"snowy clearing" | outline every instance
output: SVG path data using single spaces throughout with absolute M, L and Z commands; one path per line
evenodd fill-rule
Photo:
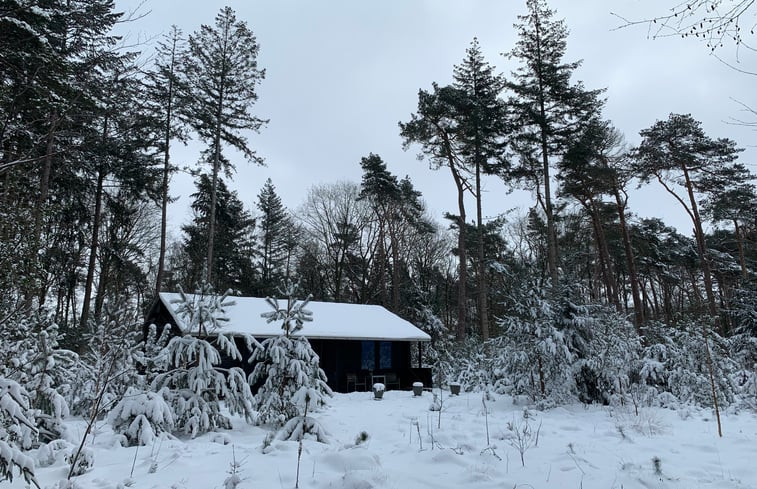
M 427 390 L 420 398 L 407 391 L 387 391 L 379 402 L 368 392 L 335 395 L 327 409 L 313 415 L 329 431 L 330 445 L 305 439 L 300 472 L 300 487 L 305 488 L 530 488 L 757 488 L 757 416 L 751 412 L 729 413 L 723 417 L 725 437 L 718 439 L 716 425 L 708 410 L 693 408 L 678 409 L 642 408 L 638 417 L 630 408 L 573 405 L 544 411 L 526 409 L 505 396 L 496 396 L 487 403 L 490 442 L 487 446 L 486 423 L 481 393 L 466 393 L 452 398 L 445 392 L 439 430 L 439 412 L 430 410 L 433 398 Z M 233 457 L 240 464 L 241 488 L 294 488 L 298 446 L 297 442 L 274 442 L 264 455 L 261 450 L 267 431 L 235 417 L 233 431 L 206 434 L 193 440 L 163 439 L 152 446 L 124 448 L 104 421 L 94 438 L 94 469 L 75 480 L 80 488 L 223 488 Z M 51 466 L 36 469 L 41 487 L 51 487 L 68 472 L 61 455 Z M 68 423 L 71 440 L 85 428 L 80 420 Z M 7 487 L 27 487 L 20 478 Z M 355 443 L 364 430 L 368 440 Z M 522 467 L 519 446 L 524 447 Z

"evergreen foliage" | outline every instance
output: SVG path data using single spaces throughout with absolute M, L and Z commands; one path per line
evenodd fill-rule
M 171 408 L 175 431 L 192 437 L 221 428 L 230 430 L 231 422 L 221 411 L 221 399 L 225 400 L 231 414 L 239 414 L 249 421 L 254 420 L 255 414 L 252 409 L 254 398 L 241 368 L 234 367 L 227 369 L 220 369 L 221 353 L 235 360 L 242 361 L 242 356 L 232 336 L 222 331 L 222 324 L 228 321 L 223 310 L 234 303 L 226 299 L 228 294 L 216 295 L 209 284 L 203 283 L 193 295 L 186 294 L 182 291 L 176 310 L 181 321 L 182 335 L 171 338 L 164 350 L 168 360 L 168 370 L 156 376 L 151 385 L 152 390 L 162 395 Z M 252 349 L 255 342 L 253 338 L 246 338 L 248 348 Z M 161 414 L 160 418 L 165 424 L 166 416 Z
M 16 470 L 28 483 L 32 483 L 39 488 L 34 475 L 34 469 L 35 465 L 33 459 L 21 451 L 30 448 L 37 431 L 30 414 L 28 394 L 19 384 L 0 375 L 0 480 L 13 480 Z
M 220 177 L 217 182 L 215 213 L 215 232 L 212 236 L 214 247 L 213 275 L 216 279 L 216 286 L 221 290 L 230 289 L 242 295 L 251 295 L 255 290 L 255 284 L 258 278 L 253 261 L 256 254 L 254 247 L 254 236 L 255 222 L 239 198 L 237 192 L 229 190 L 225 182 Z M 212 184 L 208 175 L 202 173 L 196 181 L 197 190 L 192 196 L 194 200 L 192 204 L 193 220 L 181 227 L 185 237 L 183 244 L 183 256 L 180 270 L 175 270 L 174 279 L 182 287 L 188 287 L 200 282 L 206 273 L 205 269 L 208 265 L 206 258 L 207 247 L 210 236 L 207 231 L 207 224 L 209 220 L 212 196 Z
M 296 430 L 288 422 L 304 413 L 306 399 L 310 409 L 314 410 L 325 404 L 327 397 L 332 395 L 324 372 L 319 366 L 319 358 L 304 335 L 298 333 L 303 329 L 304 323 L 312 320 L 312 313 L 306 309 L 309 299 L 298 301 L 293 296 L 292 288 L 283 308 L 277 299 L 267 298 L 273 311 L 262 314 L 267 322 L 281 322 L 282 333 L 277 336 L 265 339 L 252 355 L 250 361 L 255 363 L 253 370 L 249 377 L 250 385 L 260 385 L 255 398 L 255 406 L 259 415 L 258 422 L 278 427 L 289 426 L 288 433 L 293 434 Z M 299 429 L 316 426 L 303 418 Z
M 525 188 L 536 191 L 538 203 L 546 218 L 546 238 L 548 245 L 548 268 L 550 277 L 556 285 L 558 278 L 558 263 L 557 234 L 551 186 L 551 167 L 554 163 L 553 159 L 565 153 L 580 129 L 593 115 L 601 104 L 599 97 L 601 90 L 586 90 L 581 82 L 571 83 L 572 73 L 581 65 L 581 61 L 568 63 L 563 61 L 567 46 L 568 31 L 564 21 L 555 19 L 555 12 L 548 7 L 545 0 L 527 0 L 527 14 L 518 16 L 519 22 L 515 25 L 519 38 L 514 48 L 507 56 L 518 60 L 521 65 L 512 75 L 513 81 L 506 84 L 512 95 L 508 100 L 512 118 L 511 124 L 518 129 L 511 144 L 520 161 L 513 169 L 512 176 L 521 181 Z
M 222 143 L 227 144 L 243 153 L 248 160 L 261 164 L 262 160 L 250 147 L 242 131 L 249 130 L 258 131 L 265 122 L 250 112 L 252 106 L 257 100 L 256 87 L 264 77 L 265 71 L 258 69 L 257 60 L 259 49 L 256 38 L 245 22 L 237 19 L 234 11 L 228 5 L 217 14 L 214 26 L 202 25 L 199 31 L 189 36 L 189 55 L 183 68 L 185 74 L 190 95 L 188 109 L 192 115 L 189 121 L 190 126 L 209 147 L 208 161 L 211 165 L 209 217 L 207 227 L 207 235 L 214 236 L 216 232 L 216 209 L 219 172 L 223 169 L 228 171 L 232 166 L 222 159 Z M 207 240 L 206 280 L 211 281 L 215 268 L 214 240 Z
M 265 296 L 270 296 L 285 288 L 285 284 L 290 280 L 291 264 L 293 251 L 291 236 L 294 225 L 290 216 L 276 192 L 273 183 L 269 177 L 258 195 L 257 206 L 259 213 L 257 229 L 258 240 L 260 244 L 260 280 L 256 293 Z

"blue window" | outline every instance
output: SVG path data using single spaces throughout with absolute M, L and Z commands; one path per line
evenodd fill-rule
M 392 346 L 391 342 L 384 341 L 380 342 L 379 349 L 379 369 L 392 369 Z
M 375 367 L 375 345 L 373 341 L 362 341 L 361 350 L 361 368 L 364 370 L 373 370 Z

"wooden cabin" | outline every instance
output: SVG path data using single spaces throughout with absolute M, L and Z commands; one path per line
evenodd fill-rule
M 302 330 L 294 335 L 301 334 L 308 338 L 314 350 L 320 356 L 320 366 L 327 375 L 329 386 L 336 392 L 350 392 L 358 390 L 371 390 L 373 383 L 382 382 L 388 390 L 397 389 L 410 390 L 414 382 L 420 381 L 426 386 L 431 386 L 431 369 L 411 365 L 413 349 L 417 349 L 419 362 L 423 355 L 423 344 L 430 341 L 430 336 L 407 321 L 378 305 L 317 302 L 311 301 L 306 308 L 313 313 L 313 321 L 305 323 Z M 282 333 L 280 322 L 267 323 L 261 315 L 271 311 L 271 307 L 264 298 L 228 296 L 228 300 L 234 304 L 224 309 L 228 320 L 222 328 L 224 332 L 239 336 L 237 344 L 245 358 L 244 363 L 235 365 L 229 358 L 224 359 L 224 366 L 239 366 L 249 373 L 252 367 L 248 361 L 250 353 L 241 339 L 242 335 L 251 335 L 259 341 Z M 175 334 L 183 334 L 185 327 L 174 306 L 180 298 L 179 293 L 160 293 L 146 316 L 146 325 L 153 324 L 160 326 L 170 324 Z

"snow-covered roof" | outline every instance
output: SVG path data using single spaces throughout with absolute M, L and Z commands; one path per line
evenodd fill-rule
M 381 306 L 373 305 L 317 302 L 312 300 L 305 308 L 312 312 L 312 321 L 306 322 L 300 333 L 310 339 L 376 340 L 391 341 L 430 341 L 430 336 L 410 323 Z M 260 314 L 271 312 L 272 308 L 264 298 L 228 296 L 228 301 L 234 301 L 234 305 L 224 308 L 229 321 L 223 324 L 222 331 L 234 334 L 249 334 L 255 337 L 269 337 L 281 334 L 281 322 L 268 322 Z M 176 301 L 180 299 L 180 293 L 159 293 L 160 299 L 179 327 L 184 331 L 187 327 L 176 312 Z M 286 306 L 285 301 L 279 301 L 281 306 Z

